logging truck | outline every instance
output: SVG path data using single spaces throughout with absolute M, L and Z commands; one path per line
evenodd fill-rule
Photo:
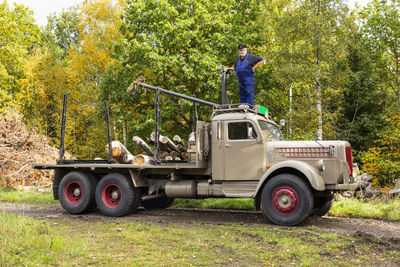
M 321 216 L 327 213 L 332 205 L 334 192 L 356 189 L 354 178 L 351 145 L 346 141 L 285 141 L 279 127 L 268 115 L 268 110 L 260 106 L 251 108 L 247 105 L 218 104 L 180 94 L 157 87 L 137 82 L 128 89 L 133 95 L 139 85 L 156 91 L 157 95 L 155 117 L 155 130 L 148 142 L 154 145 L 153 149 L 140 138 L 135 141 L 142 146 L 147 155 L 141 155 L 142 160 L 134 161 L 135 156 L 124 155 L 123 159 L 116 160 L 118 156 L 111 141 L 109 120 L 107 115 L 109 159 L 75 160 L 63 160 L 64 146 L 66 96 L 64 96 L 61 137 L 60 158 L 56 163 L 34 164 L 35 169 L 53 169 L 53 194 L 67 212 L 73 214 L 85 213 L 97 208 L 105 216 L 125 216 L 132 213 L 140 214 L 139 206 L 149 209 L 164 209 L 170 206 L 176 198 L 253 198 L 255 210 L 262 210 L 266 217 L 275 224 L 291 226 L 301 224 L 311 215 Z M 160 136 L 159 121 L 160 117 L 159 98 L 161 93 L 177 96 L 193 102 L 212 106 L 212 114 L 208 122 L 197 120 L 195 129 L 186 142 L 176 137 L 171 139 Z M 170 156 L 172 151 L 175 151 L 174 157 Z M 169 156 L 161 156 L 166 151 Z M 107 102 L 106 111 L 108 115 Z

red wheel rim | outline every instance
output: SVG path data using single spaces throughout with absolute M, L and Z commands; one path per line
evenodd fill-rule
M 65 196 L 67 201 L 72 204 L 76 204 L 80 202 L 82 198 L 83 192 L 82 187 L 80 183 L 76 181 L 72 181 L 66 186 L 65 191 Z
M 117 207 L 120 203 L 122 198 L 122 192 L 119 186 L 115 184 L 109 184 L 103 189 L 102 196 L 103 201 L 108 207 L 113 208 Z
M 297 192 L 292 187 L 288 186 L 280 186 L 276 188 L 275 188 L 271 196 L 271 200 L 273 208 L 279 213 L 284 215 L 288 215 L 298 210 L 299 206 L 299 197 Z

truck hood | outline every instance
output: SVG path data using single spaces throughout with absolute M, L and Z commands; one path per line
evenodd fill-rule
M 342 160 L 346 160 L 346 155 L 345 148 L 350 146 L 349 142 L 343 141 L 334 140 L 330 141 L 318 141 L 318 143 L 315 141 L 273 141 L 267 143 L 267 151 L 270 152 L 275 151 L 275 159 L 279 160 L 290 159 L 310 159 L 308 160 L 327 159 L 338 158 Z

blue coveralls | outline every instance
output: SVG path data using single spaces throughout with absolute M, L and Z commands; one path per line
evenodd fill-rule
M 249 55 L 248 53 L 244 58 L 243 61 L 239 55 L 235 68 L 238 77 L 239 85 L 240 99 L 240 103 L 246 103 L 250 104 L 251 109 L 254 105 L 255 83 L 254 77 L 256 73 L 252 71 L 252 70 L 250 65 L 246 62 L 246 60 Z

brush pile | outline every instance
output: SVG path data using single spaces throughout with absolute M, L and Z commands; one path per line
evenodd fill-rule
M 23 121 L 22 115 L 12 109 L 4 113 L 0 114 L 0 187 L 5 188 L 50 188 L 52 184 L 50 171 L 46 170 L 37 170 L 30 167 L 34 163 L 55 163 L 59 155 L 58 149 L 49 145 L 50 141 L 49 138 L 31 129 L 27 129 Z M 65 152 L 65 159 L 71 157 Z
M 340 199 L 344 197 L 350 198 L 353 197 L 360 199 L 372 199 L 385 200 L 389 198 L 400 198 L 400 178 L 395 181 L 395 188 L 388 187 L 380 188 L 376 188 L 373 183 L 373 177 L 367 173 L 363 173 L 363 174 L 356 177 L 356 179 L 358 186 L 353 192 L 347 191 L 336 195 L 336 199 Z

